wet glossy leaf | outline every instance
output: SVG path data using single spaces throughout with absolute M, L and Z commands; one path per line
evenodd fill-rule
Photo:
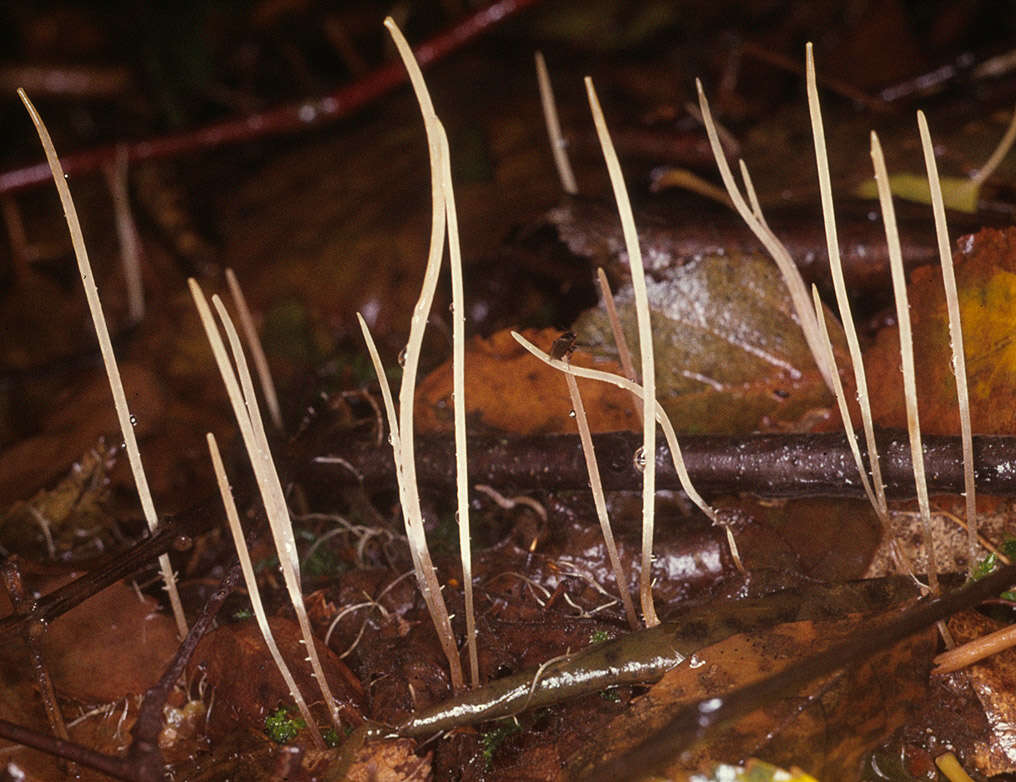
M 825 417 L 832 400 L 816 368 L 780 274 L 772 262 L 755 255 L 733 254 L 698 258 L 679 267 L 660 270 L 655 280 L 647 279 L 653 330 L 658 396 L 678 431 L 693 433 L 724 433 L 783 430 L 807 431 Z M 605 312 L 599 308 L 585 312 L 574 327 L 581 345 L 591 345 L 595 356 L 617 357 Z M 630 287 L 615 294 L 630 349 L 638 355 Z M 839 343 L 839 327 L 830 321 L 834 342 Z
M 920 701 L 927 684 L 927 674 L 937 638 L 933 629 L 914 636 L 856 668 L 836 673 L 719 729 L 671 765 L 666 772 L 677 779 L 690 772 L 707 771 L 719 762 L 736 763 L 753 756 L 786 766 L 797 765 L 824 781 L 856 780 L 862 757 L 902 723 L 913 706 Z M 749 634 L 736 635 L 697 652 L 663 678 L 623 716 L 613 720 L 604 746 L 575 755 L 570 762 L 572 770 L 587 768 L 633 746 L 664 724 L 675 706 L 709 697 L 720 697 L 728 691 L 774 673 L 848 636 L 872 618 L 856 615 L 833 622 L 796 622 Z

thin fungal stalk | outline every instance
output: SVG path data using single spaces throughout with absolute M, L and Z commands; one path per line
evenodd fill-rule
M 972 575 L 979 556 L 972 437 L 972 429 L 960 308 L 953 261 L 937 164 L 926 118 L 922 111 L 917 111 L 917 117 L 928 177 L 942 272 L 948 315 L 953 368 L 957 391 L 964 470 L 964 482 L 968 540 L 969 571 Z
M 743 159 L 739 159 L 738 163 L 748 201 L 751 207 L 752 212 L 758 220 L 765 228 L 769 228 L 768 224 L 765 219 L 754 185 L 747 166 Z
M 834 392 L 849 447 L 853 456 L 865 494 L 873 508 L 878 511 L 879 505 L 875 496 L 864 465 L 857 441 L 857 436 L 850 422 L 850 415 L 844 390 L 838 372 L 833 375 L 834 383 Z M 825 318 L 823 305 L 817 288 L 813 283 L 812 290 L 815 310 L 823 339 L 823 349 L 831 365 L 835 367 L 835 357 Z
M 120 246 L 120 253 L 127 292 L 128 310 L 131 321 L 137 324 L 143 320 L 145 312 L 145 302 L 140 260 L 140 241 L 131 208 L 128 187 L 128 164 L 126 147 L 122 145 L 117 149 L 116 157 L 104 170 L 114 207 L 115 222 Z
M 537 51 L 534 56 L 542 108 L 555 164 L 563 190 L 570 195 L 576 195 L 579 191 L 567 151 L 567 142 L 562 133 L 554 93 L 549 74 L 542 52 Z
M 631 271 L 641 362 L 641 376 L 644 390 L 643 403 L 643 441 L 641 457 L 645 460 L 643 472 L 643 527 L 640 581 L 640 599 L 645 622 L 648 628 L 659 624 L 652 595 L 652 558 L 654 526 L 656 469 L 655 460 L 656 428 L 654 409 L 656 402 L 656 383 L 650 314 L 642 256 L 629 199 L 620 166 L 592 80 L 586 76 L 585 83 L 588 100 L 605 160 L 618 209 Z
M 601 295 L 605 308 L 622 369 L 626 377 L 634 383 L 637 379 L 631 353 L 621 325 L 612 291 L 606 275 L 602 267 L 597 268 L 597 280 L 601 291 Z M 641 423 L 643 412 L 640 405 L 635 405 L 635 411 Z
M 722 180 L 735 209 L 775 262 L 785 282 L 796 314 L 808 345 L 818 368 L 828 388 L 833 389 L 832 373 L 836 371 L 824 362 L 818 325 L 809 295 L 800 272 L 786 248 L 769 228 L 764 218 L 756 215 L 738 188 L 726 159 L 708 103 L 700 81 L 696 79 L 700 110 L 712 151 Z
M 417 485 L 413 429 L 416 378 L 424 333 L 440 271 L 447 220 L 448 188 L 445 183 L 443 158 L 447 143 L 443 128 L 437 117 L 420 69 L 407 42 L 390 16 L 385 22 L 409 76 L 425 125 L 430 160 L 432 199 L 432 222 L 427 264 L 420 294 L 412 314 L 409 338 L 406 347 L 399 401 L 400 450 L 395 460 L 400 461 L 404 484 L 405 504 L 403 510 L 410 545 L 419 548 L 414 562 L 420 563 L 417 573 L 420 588 L 429 609 L 444 652 L 449 662 L 451 683 L 454 689 L 459 691 L 464 685 L 462 667 L 450 621 L 426 544 Z M 459 525 L 466 524 L 468 537 L 468 517 L 460 514 Z M 456 404 L 463 404 L 463 393 L 458 393 Z M 464 308 L 460 306 L 455 317 L 464 315 Z
M 206 437 L 213 468 L 246 585 L 253 612 L 267 647 L 316 745 L 320 749 L 325 749 L 326 745 L 315 720 L 293 676 L 280 651 L 271 630 L 261 597 L 254 569 L 228 479 L 214 435 L 208 432 Z
M 565 373 L 565 377 L 585 460 L 595 507 L 622 603 L 630 625 L 633 630 L 638 630 L 638 618 L 629 592 L 628 581 L 618 554 L 607 510 L 601 478 L 586 414 L 577 382 L 573 375 Z
M 871 154 L 888 247 L 899 332 L 903 380 L 911 455 L 925 548 L 927 552 L 927 566 L 929 585 L 933 593 L 939 593 L 937 560 L 932 532 L 923 450 L 920 431 L 913 350 L 913 342 L 905 275 L 889 180 L 881 147 L 876 132 L 871 132 Z
M 449 148 L 446 134 L 439 124 L 442 155 L 442 190 L 445 200 L 452 293 L 453 345 L 453 410 L 456 463 L 457 515 L 459 533 L 460 555 L 463 577 L 467 649 L 470 667 L 470 679 L 473 687 L 479 687 L 479 671 L 472 578 L 468 488 L 468 465 L 464 370 L 465 358 L 465 311 L 462 267 L 456 208 L 453 190 Z
M 517 332 L 512 331 L 511 335 L 522 347 L 549 366 L 577 378 L 583 378 L 608 383 L 631 393 L 643 400 L 649 398 L 654 403 L 651 411 L 654 419 L 661 427 L 670 450 L 675 471 L 682 489 L 693 503 L 716 525 L 724 527 L 715 509 L 706 503 L 694 486 L 687 471 L 672 422 L 660 403 L 648 396 L 644 387 L 622 376 L 604 371 L 574 366 L 552 357 Z
M 295 612 L 314 676 L 317 681 L 330 716 L 337 728 L 341 728 L 337 705 L 320 663 L 302 593 L 298 553 L 287 504 L 271 454 L 252 380 L 237 331 L 219 297 L 214 295 L 212 300 L 230 345 L 231 357 L 236 367 L 235 373 L 218 328 L 204 295 L 195 280 L 189 279 L 188 284 L 228 396 L 249 457 L 268 520 L 286 588 Z
M 845 282 L 840 254 L 824 130 L 817 87 L 812 43 L 806 44 L 806 74 L 807 92 L 826 239 L 828 256 L 836 301 L 850 356 L 868 456 L 875 499 L 873 506 L 887 531 L 890 526 L 869 398 L 864 364 Z M 844 419 L 844 426 L 852 429 L 853 425 L 848 414 Z
M 978 189 L 1001 163 L 1008 153 L 1016 140 L 1016 111 L 1014 111 L 1009 124 L 1000 142 L 984 165 L 971 177 L 971 181 Z
M 18 94 L 27 110 L 40 138 L 64 212 L 89 309 L 112 394 L 127 456 L 146 522 L 153 533 L 159 523 L 134 430 L 135 418 L 130 412 L 126 396 L 87 252 L 78 216 L 64 173 L 48 131 L 39 114 L 23 90 L 19 89 Z M 186 637 L 188 629 L 186 619 L 176 586 L 175 578 L 168 555 L 164 554 L 159 557 L 159 564 L 180 638 Z
M 238 314 L 240 325 L 252 357 L 270 419 L 277 431 L 282 432 L 284 428 L 276 389 L 261 341 L 245 296 L 232 268 L 227 268 L 224 273 L 230 293 Z

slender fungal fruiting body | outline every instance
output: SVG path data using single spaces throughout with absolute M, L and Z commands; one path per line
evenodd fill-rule
M 130 467 L 147 525 L 152 533 L 157 528 L 158 520 L 134 431 L 135 419 L 130 412 L 87 252 L 76 209 L 62 168 L 49 134 L 40 116 L 24 91 L 19 89 L 18 93 L 38 132 L 64 212 L 93 324 L 97 337 Z M 160 568 L 171 605 L 180 638 L 185 637 L 188 629 L 168 554 L 159 556 Z
M 650 315 L 643 263 L 638 237 L 622 172 L 591 77 L 585 77 L 587 96 L 606 164 L 619 214 L 630 266 L 641 360 L 641 374 L 644 392 L 643 401 L 643 445 L 636 459 L 644 462 L 643 477 L 643 530 L 640 581 L 640 594 L 643 617 L 648 627 L 659 623 L 652 594 L 652 557 L 655 511 L 655 485 L 656 467 L 655 460 L 656 424 L 653 409 L 656 403 L 656 389 L 655 366 Z

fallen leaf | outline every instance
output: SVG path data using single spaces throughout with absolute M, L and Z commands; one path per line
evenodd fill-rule
M 415 742 L 405 739 L 367 742 L 359 751 L 345 778 L 349 782 L 426 782 L 433 779 L 430 753 L 420 756 L 415 753 Z
M 989 726 L 988 734 L 972 747 L 972 751 L 963 759 L 976 771 L 988 777 L 1016 771 L 1016 678 L 1016 649 L 1010 648 L 965 668 L 965 675 L 982 706 Z M 1003 625 L 976 611 L 965 611 L 950 618 L 948 626 L 955 642 L 959 645 L 1000 629 Z
M 1016 317 L 1016 228 L 1000 230 L 988 229 L 959 239 L 954 257 L 961 312 L 973 431 L 983 434 L 1010 434 L 1016 427 L 1016 379 L 1016 344 L 1010 327 Z M 941 272 L 937 265 L 915 269 L 908 287 L 913 333 L 920 419 L 923 431 L 929 434 L 959 434 L 957 401 Z M 878 382 L 870 384 L 873 414 L 879 426 L 905 429 L 907 424 L 901 377 L 898 328 L 894 325 L 880 331 L 873 346 L 864 355 L 869 378 L 878 378 Z
M 797 320 L 785 285 L 774 263 L 757 255 L 732 253 L 720 256 L 703 256 L 677 267 L 664 268 L 647 281 L 652 323 L 658 397 L 679 432 L 725 434 L 750 431 L 806 431 L 825 418 L 832 399 L 816 366 Z M 617 355 L 607 318 L 601 307 L 585 312 L 573 326 L 581 345 L 588 345 L 595 356 L 614 359 Z M 628 344 L 634 355 L 638 352 L 630 285 L 617 292 L 615 299 Z M 843 342 L 838 324 L 828 319 L 835 346 Z M 843 365 L 843 350 L 838 358 Z
M 478 337 L 468 341 L 465 361 L 466 402 L 467 416 L 476 427 L 525 434 L 556 433 L 574 433 L 576 429 L 565 379 L 561 373 L 536 360 L 513 339 L 507 331 L 501 331 L 486 339 Z M 631 395 L 609 384 L 579 379 L 578 383 L 591 430 L 595 432 L 615 431 L 641 428 Z M 430 373 L 418 386 L 416 400 L 416 428 L 419 433 L 450 431 L 453 423 L 451 362 L 447 362 Z M 577 366 L 590 367 L 610 372 L 622 373 L 616 362 L 593 358 L 581 349 L 571 354 L 570 361 Z M 551 329 L 522 331 L 524 337 L 547 351 L 560 333 Z
M 203 675 L 215 690 L 215 708 L 210 710 L 208 732 L 213 740 L 226 737 L 241 727 L 263 734 L 266 715 L 281 704 L 292 705 L 292 697 L 267 649 L 260 631 L 253 621 L 238 624 L 221 626 L 201 639 L 188 667 L 188 678 L 193 681 Z M 279 648 L 308 704 L 321 703 L 320 691 L 308 664 L 303 662 L 306 655 L 298 624 L 276 616 L 269 623 Z M 315 639 L 320 660 L 344 721 L 353 724 L 362 721 L 363 693 L 359 681 L 333 652 Z M 322 726 L 327 721 L 322 714 Z
M 126 693 L 140 694 L 157 681 L 178 647 L 175 623 L 170 615 L 162 611 L 155 600 L 120 582 L 109 587 L 52 622 L 43 640 L 43 653 L 58 693 L 87 702 L 105 703 L 121 699 Z
M 859 666 L 811 683 L 802 692 L 792 693 L 712 733 L 665 769 L 671 777 L 682 778 L 689 772 L 708 771 L 717 763 L 738 763 L 752 756 L 785 766 L 797 765 L 825 782 L 857 780 L 862 758 L 903 723 L 909 712 L 922 699 L 937 639 L 934 628 L 908 639 Z M 805 621 L 783 624 L 767 630 L 733 636 L 697 652 L 663 677 L 645 696 L 634 701 L 630 711 L 613 721 L 601 746 L 575 754 L 568 763 L 576 775 L 635 746 L 664 725 L 675 707 L 722 694 L 790 667 L 800 660 L 847 638 L 872 616 L 853 615 L 831 622 Z

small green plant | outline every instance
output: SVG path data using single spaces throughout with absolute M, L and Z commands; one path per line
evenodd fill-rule
M 599 629 L 590 634 L 589 641 L 590 644 L 595 644 L 604 642 L 610 640 L 611 636 L 607 630 Z
M 483 749 L 482 755 L 489 770 L 495 752 L 508 737 L 521 731 L 521 727 L 517 721 L 513 719 L 507 719 L 499 722 L 490 730 L 483 733 L 480 739 Z
M 268 715 L 265 720 L 265 732 L 275 743 L 284 744 L 290 742 L 306 727 L 306 723 L 300 716 L 291 716 L 287 708 L 280 705 L 276 711 Z

